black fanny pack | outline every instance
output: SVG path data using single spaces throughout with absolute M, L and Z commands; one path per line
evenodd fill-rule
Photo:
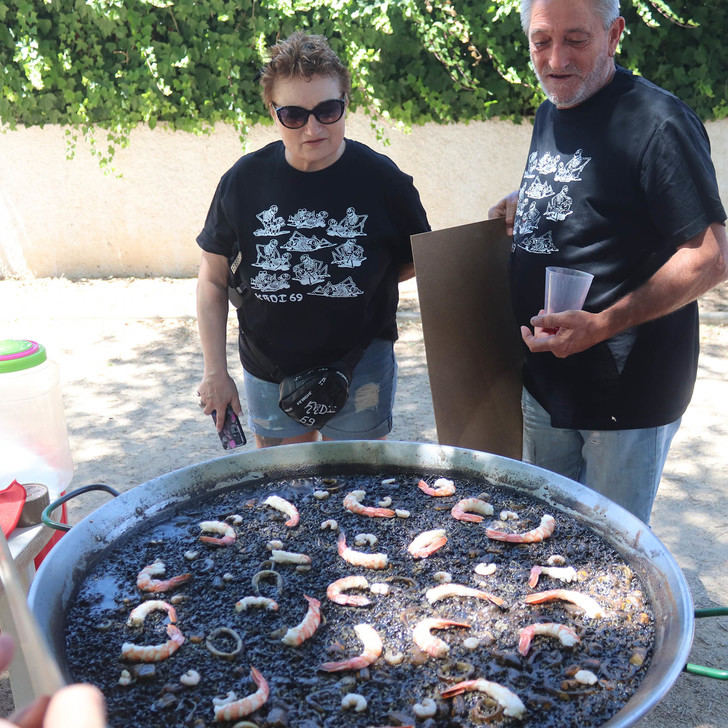
M 279 386 L 279 407 L 284 413 L 304 426 L 319 429 L 342 409 L 347 401 L 354 368 L 363 354 L 365 347 L 359 346 L 334 363 L 312 367 L 293 375 L 282 377 Z
M 339 360 L 329 364 L 317 365 L 291 375 L 286 375 L 269 358 L 249 335 L 244 335 L 245 344 L 258 363 L 266 367 L 269 381 L 279 382 L 279 407 L 287 415 L 306 427 L 318 429 L 340 412 L 347 400 L 354 369 L 367 346 L 360 345 Z
M 279 407 L 284 413 L 304 426 L 319 429 L 342 409 L 347 400 L 351 381 L 351 370 L 340 365 L 314 367 L 284 378 L 279 385 Z

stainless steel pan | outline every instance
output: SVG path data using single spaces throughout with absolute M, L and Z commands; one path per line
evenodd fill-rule
M 594 530 L 620 553 L 642 580 L 653 607 L 657 627 L 653 661 L 638 691 L 617 715 L 604 726 L 631 726 L 661 700 L 686 665 L 693 638 L 694 616 L 692 599 L 683 574 L 666 548 L 645 524 L 616 504 L 580 484 L 539 468 L 489 453 L 437 445 L 388 441 L 353 441 L 284 446 L 231 455 L 174 471 L 138 486 L 106 504 L 73 527 L 44 560 L 30 590 L 29 603 L 62 670 L 67 673 L 64 645 L 65 615 L 76 589 L 92 565 L 121 537 L 142 524 L 145 519 L 200 496 L 239 483 L 252 489 L 261 478 L 298 478 L 314 472 L 370 472 L 394 469 L 485 478 L 543 500 Z

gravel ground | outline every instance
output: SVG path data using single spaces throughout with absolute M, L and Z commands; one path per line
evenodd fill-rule
M 66 416 L 75 466 L 71 488 L 99 481 L 123 491 L 169 471 L 223 455 L 209 417 L 201 416 L 195 395 L 202 364 L 199 350 L 194 309 L 194 279 L 144 279 L 0 281 L 1 338 L 32 338 L 45 344 L 50 357 L 60 363 Z M 728 286 L 724 285 L 703 298 L 700 372 L 693 399 L 669 456 L 653 515 L 653 529 L 675 557 L 686 576 L 696 607 L 728 605 L 728 503 L 724 497 L 728 430 L 724 409 L 728 398 Z M 400 339 L 396 346 L 400 372 L 392 440 L 437 442 L 415 285 L 410 281 L 403 286 L 400 313 Z M 639 728 L 723 728 L 728 725 L 728 703 L 723 682 L 682 674 L 661 704 L 639 723 Z M 711 619 L 698 622 L 690 662 L 725 668 L 728 661 L 728 619 Z M 92 494 L 71 504 L 70 523 L 76 522 L 104 502 L 109 496 Z M 0 681 L 0 713 L 5 714 L 13 707 L 6 678 Z M 237 372 L 234 328 L 232 320 L 229 329 L 229 360 Z

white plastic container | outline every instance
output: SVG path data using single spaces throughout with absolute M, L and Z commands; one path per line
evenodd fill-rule
M 41 483 L 48 487 L 51 501 L 60 496 L 70 483 L 73 475 L 73 463 L 70 451 L 59 381 L 58 365 L 47 358 L 45 348 L 36 342 L 25 340 L 0 340 L 0 489 L 5 489 L 14 479 L 21 483 Z

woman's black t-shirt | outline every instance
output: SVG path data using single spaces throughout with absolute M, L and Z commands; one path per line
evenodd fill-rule
M 512 297 L 518 323 L 524 325 L 543 307 L 545 267 L 556 265 L 587 271 L 595 275 L 584 309 L 598 313 L 643 284 L 676 252 L 676 248 L 714 223 L 725 220 L 705 129 L 694 113 L 675 96 L 619 67 L 612 82 L 578 107 L 560 110 L 547 101 L 537 111 L 529 156 L 520 189 L 514 231 L 512 263 Z M 669 315 L 632 328 L 581 353 L 560 360 L 550 353 L 526 354 L 523 383 L 550 414 L 553 426 L 580 429 L 628 429 L 663 425 L 680 417 L 689 402 L 697 371 L 698 343 L 697 305 L 693 303 Z
M 241 158 L 221 179 L 197 243 L 206 251 L 227 256 L 243 301 L 238 310 L 240 330 L 240 355 L 244 368 L 256 376 L 273 381 L 270 361 L 284 374 L 291 374 L 309 367 L 336 361 L 353 349 L 366 345 L 375 337 L 396 341 L 399 267 L 412 261 L 410 235 L 430 230 L 427 218 L 412 180 L 387 157 L 358 142 L 347 140 L 344 153 L 333 165 L 316 172 L 300 172 L 286 163 L 284 145 L 277 141 Z

